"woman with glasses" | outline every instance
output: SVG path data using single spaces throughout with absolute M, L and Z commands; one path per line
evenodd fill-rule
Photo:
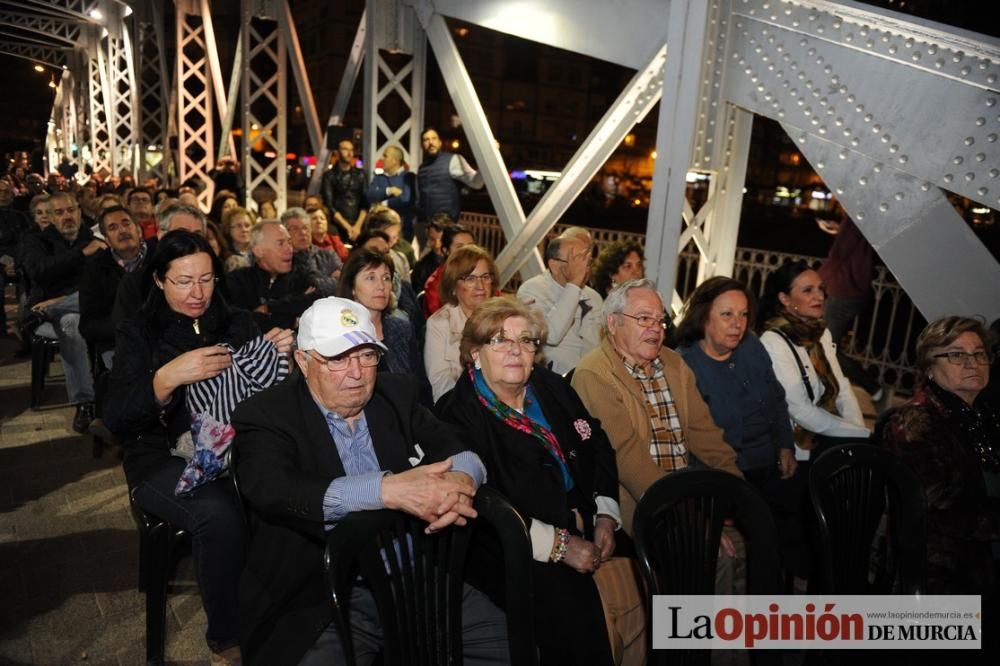
M 231 349 L 239 350 L 261 336 L 250 312 L 230 309 L 215 288 L 221 265 L 204 236 L 177 229 L 165 235 L 158 244 L 148 268 L 155 286 L 137 315 L 120 323 L 116 336 L 116 361 L 111 375 L 104 410 L 105 423 L 123 442 L 125 451 L 124 470 L 132 499 L 140 508 L 192 534 L 195 573 L 208 620 L 206 640 L 215 657 L 213 663 L 238 658 L 237 589 L 244 556 L 244 527 L 238 500 L 228 479 L 211 480 L 179 495 L 179 484 L 188 467 L 182 451 L 191 449 L 202 434 L 192 421 L 190 386 L 222 375 L 234 364 Z M 292 331 L 274 329 L 262 338 L 273 346 L 271 361 L 275 364 L 291 350 Z M 262 364 L 255 365 L 254 372 L 263 372 Z
M 928 541 L 927 592 L 931 594 L 983 594 L 985 600 L 997 589 L 990 541 L 1000 540 L 1000 499 L 987 496 L 984 474 L 1000 474 L 1000 416 L 984 397 L 983 390 L 989 382 L 991 336 L 980 320 L 950 315 L 928 324 L 916 341 L 917 366 L 922 378 L 911 400 L 896 411 L 883 431 L 883 440 L 920 478 L 927 497 L 927 535 Z
M 535 633 L 541 664 L 611 664 L 612 658 L 608 631 L 593 573 L 612 556 L 620 517 L 614 452 L 598 421 L 592 418 L 566 380 L 539 364 L 538 356 L 547 335 L 544 319 L 536 311 L 512 298 L 492 298 L 471 312 L 462 332 L 460 347 L 462 371 L 455 387 L 436 404 L 439 417 L 460 426 L 487 469 L 488 484 L 502 492 L 528 521 L 534 561 L 532 574 Z M 470 561 L 472 584 L 503 604 L 496 594 L 503 588 L 496 571 L 502 571 L 502 552 L 484 536 Z
M 423 368 L 417 347 L 413 328 L 406 317 L 396 314 L 396 300 L 393 287 L 394 265 L 390 257 L 385 254 L 362 247 L 352 252 L 343 267 L 336 295 L 358 302 L 368 310 L 378 340 L 384 343 L 387 349 L 384 359 L 383 371 L 412 374 L 422 378 Z
M 493 259 L 488 251 L 477 245 L 466 245 L 451 253 L 445 265 L 438 288 L 443 306 L 427 320 L 424 351 L 424 364 L 435 402 L 454 386 L 462 371 L 459 349 L 463 329 L 469 316 L 486 300 L 495 294 L 498 286 L 498 275 Z
M 770 356 L 774 372 L 784 391 L 795 439 L 797 461 L 808 461 L 820 446 L 837 441 L 867 440 L 870 433 L 864 422 L 861 410 L 850 383 L 843 373 L 836 357 L 836 349 L 823 317 L 825 290 L 822 277 L 804 261 L 791 261 L 781 266 L 767 278 L 758 319 L 761 341 Z
M 230 208 L 223 213 L 222 229 L 228 253 L 223 265 L 227 273 L 253 264 L 253 254 L 250 246 L 251 240 L 251 230 L 254 224 L 252 214 L 247 210 L 238 206 Z

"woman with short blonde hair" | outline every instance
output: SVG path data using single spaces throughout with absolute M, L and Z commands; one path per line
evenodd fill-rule
M 424 363 L 435 401 L 453 387 L 462 369 L 459 353 L 459 346 L 463 328 L 470 315 L 486 300 L 495 294 L 498 284 L 498 274 L 492 257 L 488 251 L 476 245 L 468 245 L 451 252 L 445 265 L 439 287 L 439 294 L 445 304 L 427 320 L 424 353 Z

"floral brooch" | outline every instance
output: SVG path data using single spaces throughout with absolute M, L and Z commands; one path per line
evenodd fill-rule
M 583 419 L 577 419 L 574 423 L 575 428 L 582 440 L 586 441 L 591 438 L 592 430 L 588 422 Z

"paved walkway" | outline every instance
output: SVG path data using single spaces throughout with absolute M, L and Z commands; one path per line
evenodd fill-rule
M 64 386 L 55 380 L 46 389 L 43 410 L 33 412 L 29 406 L 29 358 L 14 356 L 16 342 L 0 338 L 0 664 L 142 664 L 145 660 L 145 623 L 144 596 L 137 591 L 138 536 L 128 507 L 125 479 L 115 450 L 105 450 L 101 458 L 93 458 L 91 440 L 71 431 L 72 407 L 60 406 L 66 399 Z M 182 584 L 169 595 L 166 654 L 172 664 L 208 664 L 209 654 L 204 641 L 205 621 L 187 558 L 181 565 L 178 577 Z M 56 376 L 62 372 L 57 361 L 51 369 Z

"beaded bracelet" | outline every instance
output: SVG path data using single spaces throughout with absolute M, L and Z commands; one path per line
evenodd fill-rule
M 557 538 L 549 558 L 552 563 L 559 563 L 565 558 L 568 546 L 568 542 L 570 537 L 570 532 L 566 529 L 560 528 L 556 528 L 555 532 Z

